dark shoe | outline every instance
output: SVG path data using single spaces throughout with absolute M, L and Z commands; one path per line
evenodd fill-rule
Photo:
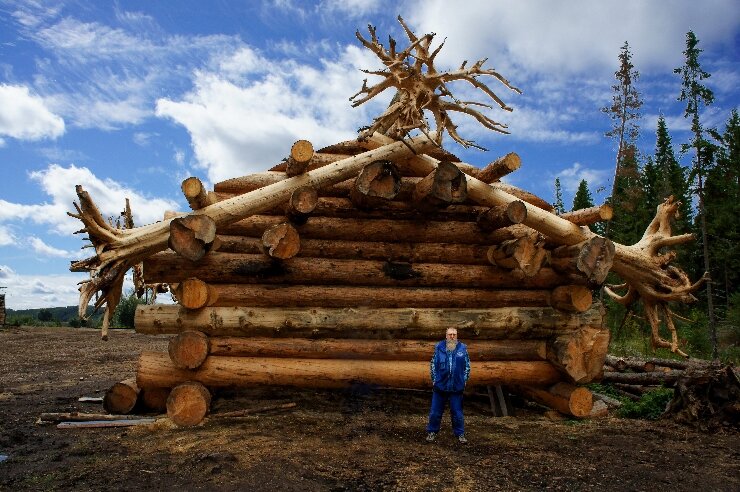
M 427 434 L 426 441 L 428 442 L 432 442 L 436 440 L 437 435 L 438 434 L 434 432 L 430 432 Z
M 467 444 L 468 442 L 464 434 L 460 434 L 457 439 L 460 444 Z

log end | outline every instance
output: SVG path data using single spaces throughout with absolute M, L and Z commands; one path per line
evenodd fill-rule
M 208 412 L 210 407 L 211 397 L 209 390 L 199 382 L 190 381 L 181 384 L 174 388 L 167 399 L 166 405 L 168 417 L 177 425 L 183 427 L 189 427 L 197 425 L 202 422 Z
M 192 331 L 188 330 L 180 333 L 169 341 L 168 352 L 173 363 L 178 369 L 195 369 L 202 365 L 208 356 L 209 352 L 209 339 L 205 334 L 199 331 Z
M 105 411 L 111 414 L 127 414 L 132 411 L 136 404 L 138 397 L 140 391 L 134 379 L 128 379 L 123 381 L 115 383 L 106 393 L 103 399 L 103 407 Z

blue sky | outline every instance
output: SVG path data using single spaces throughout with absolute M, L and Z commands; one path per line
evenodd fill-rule
M 598 109 L 609 104 L 619 50 L 625 40 L 630 43 L 644 101 L 640 147 L 645 154 L 653 153 L 656 116 L 664 114 L 676 148 L 688 138 L 683 104 L 677 101 L 681 82 L 671 71 L 682 64 L 686 32 L 692 28 L 701 42 L 703 68 L 713 74 L 706 84 L 715 91 L 716 102 L 702 114 L 706 125 L 721 127 L 740 99 L 740 4 L 735 0 L 681 1 L 471 1 L 455 3 L 444 0 L 390 2 L 381 0 L 269 1 L 189 1 L 47 2 L 0 0 L 0 285 L 8 287 L 6 305 L 14 309 L 77 304 L 77 285 L 85 276 L 68 272 L 69 261 L 86 255 L 81 238 L 72 234 L 80 224 L 69 217 L 76 183 L 85 186 L 107 217 L 118 215 L 129 197 L 138 225 L 160 220 L 167 209 L 186 210 L 179 183 L 188 176 L 197 176 L 210 185 L 227 178 L 265 170 L 281 160 L 296 139 L 307 138 L 318 147 L 346 139 L 383 110 L 391 94 L 353 110 L 348 100 L 362 86 L 361 68 L 379 69 L 378 61 L 353 36 L 358 28 L 365 36 L 368 22 L 376 26 L 382 41 L 390 34 L 403 46 L 405 38 L 395 18 L 400 13 L 417 34 L 434 32 L 447 43 L 437 59 L 437 68 L 448 69 L 483 58 L 524 92 L 519 96 L 491 81 L 490 85 L 514 110 L 511 114 L 495 109 L 489 116 L 510 126 L 511 136 L 488 132 L 461 116 L 455 120 L 463 137 L 474 139 L 490 151 L 464 150 L 447 138 L 444 145 L 467 162 L 481 166 L 506 153 L 516 150 L 524 164 L 508 181 L 552 201 L 554 178 L 561 177 L 567 207 L 580 180 L 587 179 L 592 190 L 610 188 L 615 145 L 603 136 L 610 122 Z M 452 87 L 463 95 L 470 94 L 468 87 Z M 607 196 L 602 191 L 594 196 L 599 203 Z

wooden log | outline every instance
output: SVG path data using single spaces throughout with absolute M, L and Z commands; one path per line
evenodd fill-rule
M 241 410 L 211 414 L 210 418 L 236 418 L 249 416 L 263 413 L 278 412 L 291 409 L 298 405 L 294 402 L 265 406 Z
M 599 393 L 595 392 L 592 392 L 594 398 L 605 403 L 609 408 L 619 408 L 622 406 L 622 402 L 617 399 L 604 394 Z
M 476 218 L 476 222 L 479 228 L 485 232 L 489 232 L 516 224 L 522 223 L 526 218 L 527 214 L 524 202 L 518 200 L 508 204 L 489 208 L 479 213 Z
M 478 245 L 443 243 L 417 243 L 409 242 L 399 243 L 314 239 L 301 238 L 300 247 L 296 257 L 305 258 L 359 259 L 419 263 L 432 263 L 486 265 L 490 265 L 487 255 L 488 246 Z M 262 254 L 262 243 L 260 239 L 243 236 L 222 235 L 217 237 L 220 241 L 219 252 L 230 253 Z
M 515 153 L 513 152 L 501 157 L 490 163 L 477 174 L 476 178 L 486 183 L 491 183 L 516 170 L 521 166 L 521 158 Z
M 605 363 L 619 370 L 620 372 L 629 369 L 645 372 L 653 372 L 656 368 L 661 367 L 683 370 L 693 367 L 707 367 L 711 362 L 698 359 L 680 359 L 682 360 L 657 358 L 651 357 L 647 358 L 625 357 L 619 357 L 611 355 L 607 355 Z
M 215 194 L 207 191 L 199 178 L 195 177 L 189 177 L 182 181 L 181 188 L 186 199 L 192 210 L 198 210 L 219 201 L 219 200 Z
M 197 310 L 191 305 L 231 307 L 243 306 L 262 307 L 280 306 L 291 307 L 373 307 L 396 308 L 408 307 L 427 308 L 461 308 L 538 307 L 551 306 L 570 312 L 586 311 L 590 306 L 578 293 L 577 286 L 559 287 L 553 290 L 500 290 L 429 287 L 391 287 L 335 286 L 295 285 L 267 284 L 208 284 L 207 298 L 202 294 L 203 290 L 199 285 L 191 296 L 198 301 L 188 306 L 177 296 L 183 306 Z M 574 291 L 562 293 L 562 289 Z M 206 298 L 207 304 L 202 303 Z
M 512 389 L 526 398 L 558 411 L 563 414 L 575 417 L 582 418 L 589 416 L 593 407 L 593 397 L 591 392 L 587 388 L 576 386 L 572 384 L 564 382 L 560 382 L 546 388 L 542 388 L 530 386 L 517 385 L 513 385 Z
M 328 153 L 320 152 L 314 152 L 309 163 L 307 170 L 311 171 L 343 159 L 347 158 L 347 154 Z M 272 172 L 285 172 L 287 167 L 287 159 L 285 159 L 268 170 Z
M 118 415 L 91 413 L 71 412 L 45 412 L 40 414 L 39 419 L 42 422 L 47 423 L 70 422 L 110 421 L 118 421 L 137 420 L 143 418 L 141 415 Z
M 508 270 L 517 270 L 521 272 L 525 278 L 533 278 L 541 272 L 542 268 L 548 257 L 548 253 L 544 248 L 544 242 L 537 239 L 536 235 L 532 235 L 516 239 L 505 241 L 498 245 L 491 246 L 487 252 L 487 256 L 490 262 L 495 265 Z
M 187 330 L 199 330 L 211 336 L 248 336 L 344 338 L 395 338 L 438 339 L 448 327 L 457 327 L 460 339 L 500 339 L 543 338 L 574 331 L 583 326 L 602 326 L 604 314 L 600 306 L 596 303 L 593 308 L 583 313 L 567 313 L 551 308 L 519 308 L 477 309 L 402 308 L 396 309 L 351 307 L 347 308 L 234 307 L 228 308 L 206 308 L 196 311 L 176 305 L 139 305 L 135 315 L 135 325 L 137 333 L 158 334 L 172 334 Z
M 559 286 L 553 290 L 550 302 L 550 305 L 558 309 L 571 312 L 582 312 L 587 310 L 591 307 L 593 300 L 592 291 L 584 286 L 576 285 Z
M 611 206 L 607 204 L 603 204 L 601 205 L 564 213 L 561 217 L 577 225 L 582 226 L 590 225 L 599 222 L 611 220 L 613 216 L 613 210 Z
M 210 341 L 210 355 L 217 356 L 299 358 L 310 359 L 351 359 L 428 361 L 433 354 L 435 341 L 425 340 L 318 339 L 298 338 L 234 337 L 212 337 Z M 506 340 L 494 341 L 474 340 L 467 343 L 469 357 L 476 362 L 496 360 L 546 360 L 546 343 L 542 340 Z
M 604 362 L 608 349 L 610 334 L 609 329 L 599 326 L 586 326 L 567 334 L 561 335 L 551 340 L 548 344 L 547 359 L 570 378 L 572 382 L 584 384 L 601 378 Z
M 496 244 L 509 239 L 513 239 L 531 234 L 532 230 L 520 224 L 486 233 L 480 230 L 475 223 L 469 222 L 369 219 L 340 219 L 311 216 L 305 224 L 295 226 L 302 238 L 342 240 L 355 240 L 387 242 L 405 242 L 471 244 Z M 270 227 L 285 222 L 282 217 L 255 215 L 246 219 L 218 228 L 219 234 L 259 237 Z
M 423 211 L 444 208 L 452 204 L 456 204 L 465 202 L 467 195 L 467 189 L 465 175 L 452 163 L 443 160 L 434 170 L 416 184 L 412 197 L 412 201 L 417 208 Z
M 172 388 L 162 388 L 150 387 L 148 388 L 142 388 L 139 397 L 139 401 L 144 409 L 150 412 L 159 413 L 166 413 L 166 401 Z
M 607 371 L 603 372 L 602 381 L 605 382 L 644 385 L 650 385 L 671 384 L 676 382 L 679 377 L 684 373 L 680 370 L 673 370 L 669 372 L 628 373 L 624 373 Z
M 314 150 L 311 142 L 304 140 L 297 140 L 291 148 L 290 155 L 286 162 L 286 168 L 285 172 L 288 177 L 292 177 L 306 172 L 314 154 Z
M 294 257 L 300 249 L 301 243 L 299 234 L 291 224 L 283 222 L 283 223 L 273 226 L 266 230 L 262 236 L 262 251 L 271 258 L 282 260 L 288 259 Z M 204 264 L 199 261 L 198 265 Z M 221 273 L 219 272 L 212 272 L 215 274 Z
M 397 286 L 520 289 L 553 289 L 563 284 L 585 283 L 581 277 L 560 274 L 549 268 L 541 268 L 536 275 L 524 278 L 510 274 L 508 270 L 491 266 L 352 260 L 317 258 L 290 258 L 278 263 L 261 255 L 252 255 L 215 252 L 195 264 L 167 251 L 152 256 L 144 262 L 145 279 L 150 282 L 178 283 L 184 278 L 195 277 L 208 283 L 307 285 L 373 285 L 391 287 Z M 521 262 L 530 261 L 521 257 Z
M 194 369 L 200 366 L 208 356 L 210 347 L 209 339 L 203 332 L 187 330 L 180 333 L 170 339 L 168 346 L 168 353 L 175 367 L 182 369 Z
M 113 428 L 130 427 L 140 425 L 146 425 L 154 423 L 156 419 L 152 418 L 139 418 L 137 419 L 131 419 L 115 421 L 95 421 L 73 422 L 62 422 L 56 425 L 56 429 L 71 429 L 94 428 Z
M 364 152 L 373 147 L 366 141 L 359 141 L 355 139 L 334 144 L 319 149 L 318 153 L 331 153 L 349 155 L 355 155 Z M 427 150 L 426 153 L 436 159 L 441 160 L 445 160 L 458 163 L 461 159 L 441 147 L 437 146 Z M 468 164 L 461 163 L 467 168 L 478 170 L 478 168 Z
M 340 388 L 359 383 L 408 388 L 426 388 L 430 386 L 428 361 L 383 361 L 359 360 L 305 359 L 211 356 L 198 370 L 188 371 L 175 368 L 167 355 L 154 352 L 145 352 L 140 355 L 137 370 L 137 381 L 142 387 L 155 386 L 174 386 L 186 381 L 197 381 L 210 387 L 267 385 L 276 386 L 293 386 L 309 388 Z M 560 374 L 550 363 L 542 361 L 489 361 L 477 363 L 468 382 L 469 386 L 500 384 L 551 384 L 559 380 Z M 168 403 L 168 416 L 170 412 L 171 393 Z
M 595 400 L 593 403 L 592 409 L 588 417 L 589 418 L 600 418 L 608 416 L 609 410 L 609 405 L 605 401 L 601 400 Z
M 187 216 L 175 218 L 170 222 L 168 244 L 169 248 L 175 251 L 182 256 L 187 259 L 194 262 L 199 260 L 210 250 L 215 239 L 216 227 L 215 221 L 207 215 L 189 215 Z
M 290 221 L 296 224 L 304 224 L 315 209 L 318 203 L 318 195 L 316 190 L 312 187 L 308 186 L 304 186 L 297 189 L 292 193 L 290 199 L 285 207 L 285 214 Z
M 147 387 L 151 386 L 155 387 L 174 386 L 167 400 L 167 415 L 177 425 L 183 427 L 188 427 L 200 424 L 207 414 L 210 407 L 211 397 L 209 390 L 199 382 L 193 381 L 188 378 L 178 381 L 173 384 L 148 384 L 147 378 L 142 378 L 141 369 L 140 365 L 136 381 L 143 382 L 142 386 Z M 168 361 L 170 366 L 177 371 L 184 371 L 173 367 L 166 354 L 157 354 L 161 357 L 163 355 Z M 185 371 L 186 374 L 191 371 Z
M 173 291 L 178 302 L 184 307 L 190 309 L 199 309 L 203 307 L 215 304 L 218 299 L 218 290 L 212 286 L 196 278 L 187 278 L 178 284 Z
M 128 414 L 134 409 L 139 395 L 140 390 L 136 383 L 135 379 L 131 378 L 116 383 L 107 390 L 103 399 L 103 409 L 110 414 Z
M 395 198 L 398 194 L 401 188 L 401 176 L 396 167 L 391 161 L 385 160 L 379 160 L 371 163 L 364 167 L 354 182 L 350 192 L 350 200 L 358 209 L 371 209 Z
M 573 273 L 583 275 L 590 285 L 601 285 L 605 280 L 612 266 L 615 253 L 614 243 L 608 239 L 599 236 L 595 236 L 577 244 L 569 246 L 561 246 L 553 250 L 548 263 L 558 271 L 565 273 Z

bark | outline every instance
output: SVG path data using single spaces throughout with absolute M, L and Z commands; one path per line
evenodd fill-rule
M 428 361 L 391 361 L 271 358 L 212 356 L 197 370 L 188 371 L 175 368 L 167 355 L 154 352 L 143 352 L 138 359 L 137 380 L 142 387 L 174 386 L 186 381 L 196 381 L 210 387 L 267 385 L 274 386 L 294 386 L 308 388 L 343 388 L 359 383 L 405 388 L 427 388 L 431 386 Z M 468 382 L 469 386 L 501 384 L 551 384 L 559 380 L 560 374 L 550 363 L 542 361 L 485 361 L 477 363 Z M 168 416 L 170 412 L 171 393 L 168 403 Z
M 521 159 L 518 154 L 513 152 L 501 157 L 490 163 L 478 172 L 476 177 L 477 179 L 486 183 L 491 183 L 499 180 L 504 176 L 518 169 L 521 165 Z
M 507 270 L 517 270 L 527 279 L 531 279 L 543 272 L 542 267 L 547 259 L 547 252 L 544 248 L 543 242 L 538 240 L 536 236 L 532 235 L 516 239 L 505 241 L 498 245 L 491 246 L 487 253 L 488 258 L 491 263 Z M 518 279 L 520 283 L 523 280 Z
M 612 220 L 613 214 L 613 210 L 611 206 L 607 204 L 587 208 L 561 214 L 561 217 L 577 225 L 581 226 L 590 225 L 599 222 Z
M 572 382 L 584 384 L 600 379 L 609 345 L 610 333 L 608 329 L 598 326 L 586 326 L 567 334 L 558 336 L 551 340 L 548 344 L 547 359 L 569 377 Z
M 401 177 L 395 165 L 390 161 L 382 161 L 378 160 L 371 163 L 364 167 L 354 182 L 350 192 L 350 198 L 352 203 L 359 209 L 368 210 L 377 206 L 381 206 L 388 201 L 393 200 L 398 194 L 401 188 Z
M 196 278 L 187 278 L 178 284 L 173 291 L 178 302 L 184 307 L 191 309 L 199 309 L 203 307 L 215 304 L 218 299 L 218 290 L 214 287 L 205 283 L 201 280 Z
M 300 236 L 294 227 L 288 223 L 282 223 L 271 227 L 264 232 L 262 236 L 262 250 L 264 254 L 271 258 L 279 260 L 283 260 L 291 258 L 297 254 L 301 247 Z M 217 253 L 208 257 L 205 261 L 211 264 L 208 260 Z M 204 263 L 200 261 L 197 266 L 202 267 Z M 218 275 L 218 270 L 211 273 Z M 152 258 L 158 257 L 156 255 Z M 195 269 L 200 270 L 200 268 Z
M 103 400 L 103 409 L 110 414 L 128 414 L 134 409 L 140 392 L 140 390 L 136 383 L 135 379 L 127 379 L 115 384 L 107 390 Z
M 551 254 L 549 263 L 556 270 L 561 272 L 582 275 L 586 278 L 589 285 L 596 286 L 602 285 L 613 265 L 615 250 L 613 242 L 600 236 L 596 236 L 576 245 L 557 247 Z
M 399 287 L 441 287 L 515 289 L 553 289 L 561 285 L 584 281 L 576 276 L 561 275 L 550 268 L 542 268 L 534 276 L 524 277 L 513 275 L 507 270 L 490 265 L 486 266 L 361 260 L 340 260 L 320 258 L 291 258 L 278 262 L 260 255 L 253 255 L 226 253 L 212 253 L 196 264 L 183 259 L 170 251 L 154 255 L 145 261 L 144 268 L 147 281 L 154 282 L 177 283 L 186 278 L 194 277 L 208 283 L 304 285 L 315 285 L 317 290 L 321 290 L 321 285 L 345 285 Z M 528 261 L 526 256 L 519 261 Z
M 170 232 L 168 242 L 169 248 L 175 251 L 180 255 L 189 260 L 195 262 L 201 259 L 211 248 L 215 239 L 216 227 L 216 223 L 209 217 L 205 215 L 186 215 L 188 216 L 174 218 L 170 223 Z
M 578 290 L 571 295 L 566 292 L 559 292 L 557 287 L 552 293 L 548 290 L 502 290 L 414 287 L 324 286 L 319 288 L 313 285 L 230 284 L 209 284 L 208 301 L 207 306 L 235 307 L 240 306 L 265 307 L 281 306 L 290 307 L 375 307 L 396 308 L 405 307 L 428 308 L 459 308 L 536 307 L 552 305 L 560 309 L 574 311 L 582 309 L 584 296 L 578 296 Z M 198 285 L 197 292 L 191 295 L 199 301 L 204 298 L 202 288 Z M 193 305 L 188 305 L 181 301 L 183 306 L 196 309 Z M 199 302 L 197 307 L 206 307 Z
M 189 177 L 184 180 L 181 185 L 181 188 L 186 199 L 192 210 L 198 210 L 219 201 L 217 196 L 213 193 L 206 190 L 199 178 L 195 177 Z
M 593 300 L 591 290 L 585 287 L 577 285 L 569 285 L 555 288 L 552 293 L 550 304 L 555 308 L 571 312 L 583 312 L 587 310 L 591 307 Z
M 291 148 L 290 155 L 286 162 L 286 176 L 291 177 L 296 176 L 307 171 L 310 163 L 314 154 L 314 150 L 311 142 L 304 140 L 297 140 Z
M 342 359 L 388 360 L 429 361 L 434 351 L 435 341 L 427 340 L 311 339 L 303 338 L 226 337 L 212 337 L 210 341 L 210 355 L 217 356 L 300 358 L 307 359 Z M 491 341 L 476 340 L 466 342 L 470 358 L 475 362 L 497 360 L 546 360 L 545 342 L 538 340 L 511 340 Z
M 673 384 L 681 375 L 683 371 L 675 370 L 667 372 L 633 373 L 607 372 L 603 372 L 602 382 L 647 385 Z
M 147 379 L 142 377 L 141 366 L 137 375 L 137 381 L 145 387 L 159 387 L 174 386 L 167 399 L 167 416 L 177 425 L 183 427 L 189 427 L 194 426 L 202 422 L 209 410 L 211 401 L 211 395 L 208 389 L 204 385 L 189 378 L 179 381 L 174 384 L 147 384 Z M 175 368 L 171 363 L 165 354 L 157 354 L 167 359 L 171 367 L 177 371 L 184 371 Z M 142 358 L 146 354 L 142 354 Z M 191 371 L 185 371 L 187 373 Z
M 356 259 L 422 263 L 466 264 L 473 265 L 489 265 L 487 254 L 488 247 L 484 245 L 475 245 L 444 243 L 419 243 L 409 242 L 399 243 L 335 240 L 313 239 L 301 238 L 301 246 L 296 257 L 305 258 Z M 241 236 L 232 236 L 225 235 L 219 236 L 220 242 L 218 252 L 248 254 L 262 254 L 262 244 L 260 239 Z
M 522 201 L 517 200 L 506 205 L 492 207 L 481 212 L 476 218 L 476 222 L 480 229 L 486 232 L 490 232 L 502 228 L 521 223 L 526 219 L 527 213 L 526 207 Z
M 497 244 L 503 241 L 531 234 L 532 230 L 520 224 L 486 233 L 482 232 L 473 222 L 366 219 L 338 219 L 323 217 L 310 217 L 305 224 L 295 226 L 302 238 L 344 240 L 356 240 L 384 242 L 404 242 L 474 244 Z M 282 217 L 255 215 L 246 219 L 218 228 L 219 234 L 259 237 L 269 228 L 285 221 Z
M 311 171 L 343 159 L 347 158 L 347 154 L 330 153 L 320 152 L 314 152 L 309 163 L 307 170 Z M 287 159 L 286 159 L 268 170 L 272 172 L 286 172 L 287 164 Z
M 292 193 L 290 199 L 285 207 L 285 214 L 291 222 L 298 224 L 302 224 L 306 222 L 308 218 L 314 211 L 318 203 L 318 195 L 316 191 L 313 187 L 305 186 L 297 189 Z
M 210 347 L 209 339 L 203 332 L 187 330 L 180 333 L 176 336 L 170 339 L 168 346 L 168 352 L 174 366 L 180 369 L 194 369 L 200 366 L 208 356 Z
M 559 382 L 547 388 L 540 388 L 528 386 L 513 386 L 512 389 L 526 398 L 551 408 L 563 414 L 581 418 L 588 417 L 592 411 L 593 405 L 593 397 L 590 391 L 584 387 L 575 386 L 569 383 Z
M 456 204 L 465 202 L 467 195 L 466 179 L 464 174 L 452 163 L 444 161 L 439 163 L 435 170 L 421 180 L 415 187 L 412 197 L 412 201 L 419 210 L 428 211 L 446 207 L 452 204 Z
M 134 318 L 137 333 L 160 334 L 172 334 L 187 330 L 199 330 L 211 336 L 251 336 L 339 338 L 411 338 L 436 340 L 441 338 L 448 327 L 457 327 L 460 339 L 467 340 L 545 338 L 574 331 L 583 326 L 601 326 L 605 315 L 599 305 L 583 313 L 566 313 L 550 308 L 444 309 L 402 308 L 397 309 L 352 307 L 344 309 L 335 308 L 245 307 L 221 308 L 206 308 L 195 312 L 176 305 L 140 305 Z

